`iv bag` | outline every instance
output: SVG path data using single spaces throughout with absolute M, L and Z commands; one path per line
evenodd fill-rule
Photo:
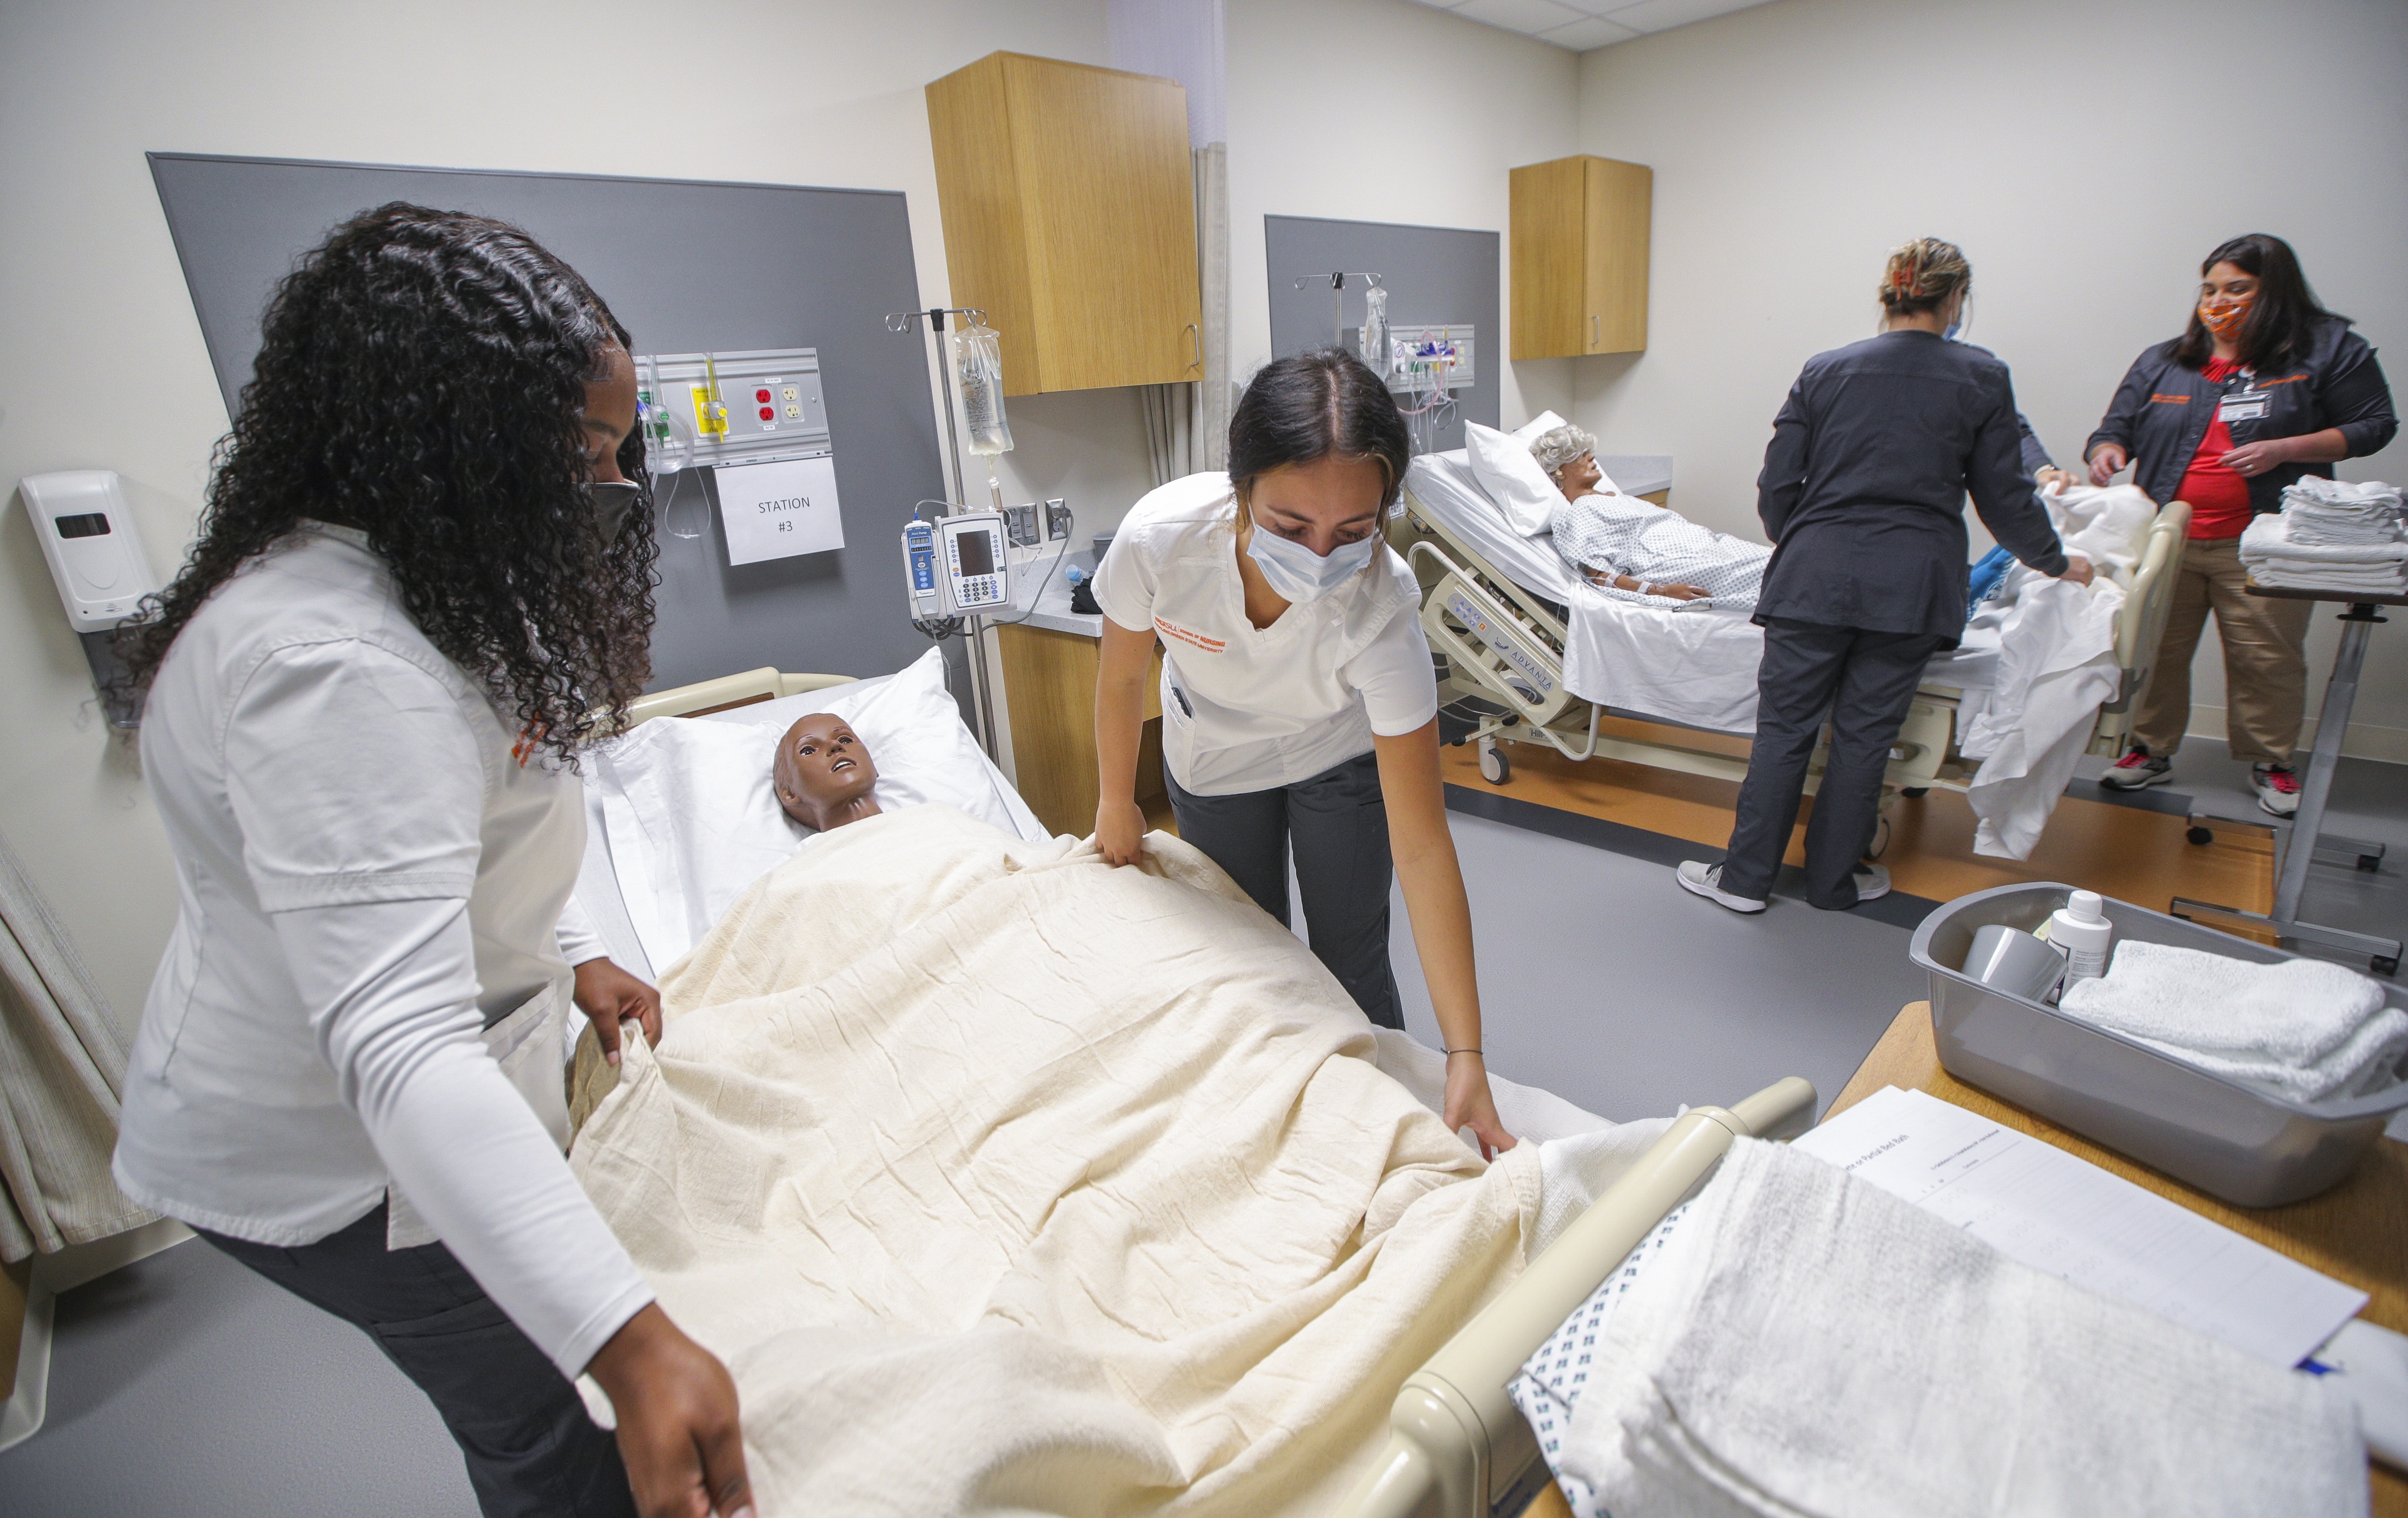
M 1010 451 L 1014 447 L 1005 412 L 998 333 L 981 324 L 963 328 L 953 334 L 953 354 L 970 451 L 989 456 Z
M 1386 380 L 1391 368 L 1389 328 L 1386 313 L 1388 291 L 1374 284 L 1365 291 L 1366 317 L 1360 331 L 1361 356 L 1378 379 Z

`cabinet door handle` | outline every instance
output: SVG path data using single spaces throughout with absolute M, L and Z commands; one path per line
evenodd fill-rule
M 1185 366 L 1190 369 L 1198 369 L 1202 366 L 1203 355 L 1199 323 L 1189 322 L 1182 329 L 1182 333 L 1195 335 L 1193 338 L 1195 358 Z
M 1598 332 L 1599 317 L 1593 313 L 1590 318 L 1591 334 L 1588 346 L 1593 349 L 1598 346 L 1599 339 Z

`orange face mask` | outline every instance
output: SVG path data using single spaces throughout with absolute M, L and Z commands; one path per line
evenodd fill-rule
M 2217 338 L 2230 338 L 2240 331 L 2254 304 L 2254 295 L 2235 297 L 2221 305 L 2202 301 L 2197 308 L 2200 322 Z

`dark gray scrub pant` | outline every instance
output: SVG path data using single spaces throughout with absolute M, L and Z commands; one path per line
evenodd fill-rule
M 1934 635 L 1885 633 L 1770 618 L 1766 623 L 1756 729 L 1718 887 L 1728 894 L 1759 900 L 1768 899 L 1797 818 L 1808 766 L 1827 715 L 1832 726 L 1831 745 L 1805 838 L 1806 895 L 1811 905 L 1827 909 L 1846 909 L 1858 900 L 1852 872 L 1874 838 L 1883 776 L 1926 665 L 1943 640 Z
M 484 1518 L 532 1518 L 553 1513 L 583 1518 L 633 1518 L 637 1511 L 614 1436 L 593 1423 L 572 1383 L 500 1309 L 441 1242 L 398 1251 L 386 1250 L 387 1210 L 381 1204 L 362 1220 L 311 1244 L 292 1248 L 265 1246 L 195 1229 L 204 1240 L 277 1285 L 366 1331 L 386 1356 L 428 1396 L 460 1448 Z M 347 1504 L 371 1510 L 372 1499 Z
M 1182 838 L 1218 863 L 1260 907 L 1284 927 L 1290 923 L 1287 866 L 1291 843 L 1310 947 L 1374 1024 L 1401 1030 L 1405 1024 L 1389 955 L 1392 857 L 1375 754 L 1366 753 L 1297 782 L 1276 789 L 1203 797 L 1187 793 L 1166 769 L 1165 777 Z

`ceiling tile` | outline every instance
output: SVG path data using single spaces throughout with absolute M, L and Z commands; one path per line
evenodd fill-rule
M 1581 21 L 1582 13 L 1556 0 L 1467 0 L 1454 8 L 1454 13 L 1503 29 L 1532 35 Z
M 1540 34 L 1540 39 L 1576 51 L 1584 51 L 1628 40 L 1642 34 L 1607 20 L 1588 18 Z
M 1763 4 L 1767 0 L 1638 0 L 1605 11 L 1615 23 L 1639 32 L 1656 33 Z

